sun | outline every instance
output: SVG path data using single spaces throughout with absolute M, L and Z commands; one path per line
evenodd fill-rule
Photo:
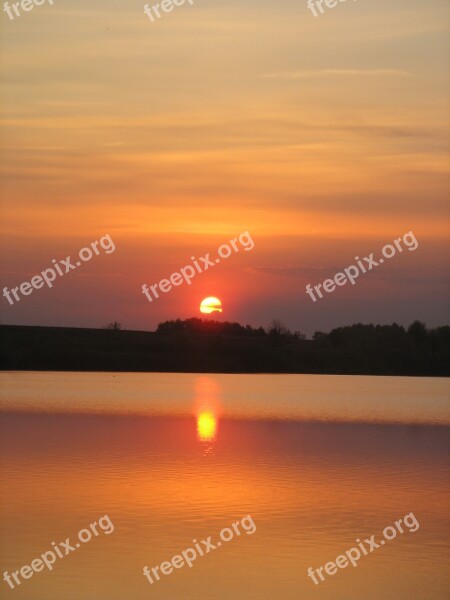
M 203 299 L 200 305 L 200 312 L 206 314 L 210 314 L 214 312 L 218 312 L 222 313 L 222 303 L 218 298 L 214 297 L 208 297 Z

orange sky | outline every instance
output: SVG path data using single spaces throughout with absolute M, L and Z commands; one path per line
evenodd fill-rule
M 62 279 L 51 289 L 40 289 L 11 307 L 2 297 L 2 323 L 97 326 L 116 319 L 127 328 L 152 329 L 160 320 L 197 315 L 200 299 L 213 294 L 224 302 L 223 318 L 265 326 L 274 316 L 307 333 L 357 321 L 408 323 L 417 317 L 431 325 L 447 323 L 448 195 L 449 62 L 448 41 L 449 8 L 447 2 L 364 0 L 343 3 L 314 19 L 303 0 L 287 0 L 278 6 L 266 1 L 194 1 L 151 24 L 138 0 L 120 3 L 79 0 L 75 9 L 66 1 L 40 7 L 10 22 L 4 13 L 1 19 L 4 80 L 2 88 L 2 286 L 14 287 L 66 256 L 109 232 L 117 247 L 114 254 L 98 257 Z M 416 252 L 403 254 L 358 281 L 358 286 L 342 288 L 315 305 L 305 293 L 305 284 L 320 282 L 353 262 L 354 255 L 365 256 L 412 229 L 421 244 Z M 154 284 L 189 262 L 189 256 L 207 253 L 247 230 L 256 242 L 252 252 L 241 252 L 150 305 L 141 294 L 142 283 Z

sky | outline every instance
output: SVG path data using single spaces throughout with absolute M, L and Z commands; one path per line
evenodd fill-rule
M 99 256 L 12 305 L 2 296 L 0 320 L 5 324 L 100 327 L 111 321 L 120 321 L 126 329 L 153 330 L 161 320 L 198 316 L 201 299 L 216 295 L 223 303 L 222 319 L 266 327 L 274 317 L 307 335 L 356 322 L 408 324 L 418 318 L 432 327 L 449 323 L 449 61 L 450 5 L 444 0 L 346 0 L 315 18 L 304 0 L 194 0 L 151 22 L 139 0 L 54 0 L 10 20 L 3 10 L 0 17 L 3 82 L 1 89 L 1 288 L 14 288 L 47 268 L 109 233 L 116 251 Z M 415 252 L 405 251 L 314 303 L 305 292 L 305 285 L 319 283 L 373 252 L 411 231 L 420 244 Z M 219 246 L 247 231 L 254 241 L 254 249 L 237 253 L 150 303 L 142 293 L 142 284 L 153 285 L 209 251 L 213 256 Z

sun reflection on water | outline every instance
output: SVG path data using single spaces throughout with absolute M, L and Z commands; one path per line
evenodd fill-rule
M 195 400 L 194 411 L 196 416 L 197 432 L 197 438 L 203 445 L 204 454 L 209 454 L 213 452 L 215 443 L 217 440 L 220 390 L 217 381 L 211 378 L 204 376 L 199 376 L 195 384 Z
M 216 436 L 217 424 L 217 420 L 215 416 L 210 412 L 203 412 L 198 415 L 197 420 L 197 427 L 198 439 L 201 441 L 207 441 L 209 442 L 214 440 Z

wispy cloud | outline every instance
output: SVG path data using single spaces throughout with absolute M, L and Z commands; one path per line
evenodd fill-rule
M 402 268 L 378 269 L 374 269 L 370 272 L 371 278 L 379 282 L 389 283 L 390 286 L 398 283 L 402 285 L 408 284 L 417 286 L 417 284 L 430 286 L 435 285 L 449 285 L 449 278 L 445 268 L 437 266 L 430 270 L 428 267 L 420 266 L 414 269 Z M 355 263 L 350 260 L 347 264 L 336 265 L 332 264 L 325 266 L 321 265 L 313 266 L 309 265 L 282 267 L 267 267 L 261 266 L 249 267 L 245 270 L 249 273 L 256 273 L 278 277 L 298 279 L 304 281 L 320 281 L 328 277 L 334 277 L 335 273 L 342 272 L 348 266 Z
M 333 76 L 352 77 L 409 77 L 413 75 L 412 73 L 406 71 L 391 69 L 319 69 L 315 70 L 304 70 L 287 72 L 271 73 L 263 75 L 264 78 L 280 79 L 293 80 L 291 79 L 313 78 L 317 78 Z
M 310 276 L 323 274 L 329 271 L 333 271 L 333 267 L 336 271 L 340 269 L 337 267 L 313 266 L 304 265 L 296 267 L 292 266 L 284 267 L 266 267 L 264 266 L 248 267 L 246 271 L 253 273 L 259 273 L 281 277 L 290 277 L 304 279 Z

